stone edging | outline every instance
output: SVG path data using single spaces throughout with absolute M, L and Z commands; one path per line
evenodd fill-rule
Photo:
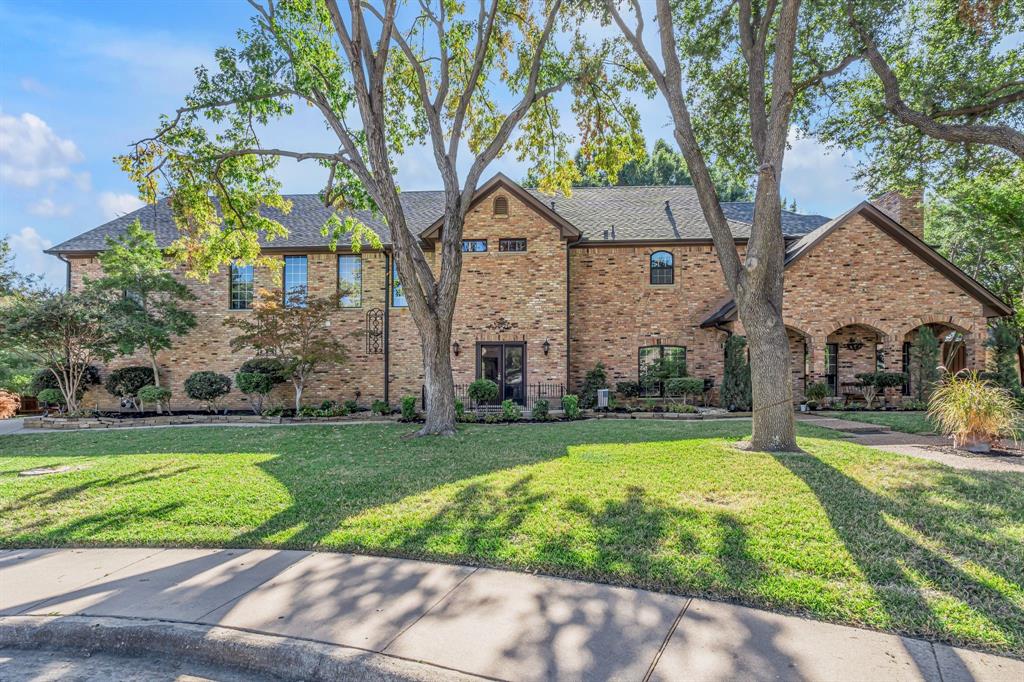
M 161 620 L 76 616 L 0 616 L 0 648 L 53 650 L 58 649 L 136 656 L 186 657 L 204 663 L 256 674 L 294 680 L 327 681 L 350 679 L 386 681 L 471 680 L 480 678 L 455 671 L 364 650 L 312 641 L 244 631 L 223 627 Z
M 123 419 L 108 417 L 65 418 L 61 417 L 28 417 L 24 419 L 24 429 L 44 429 L 67 430 L 129 428 L 156 426 L 178 426 L 200 424 L 280 424 L 303 423 L 343 423 L 349 421 L 366 421 L 366 417 L 303 418 L 299 419 L 250 415 L 212 415 L 170 415 Z M 384 417 L 373 416 L 373 421 L 395 421 Z

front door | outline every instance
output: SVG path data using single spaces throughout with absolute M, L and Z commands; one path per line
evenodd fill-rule
M 524 404 L 525 350 L 525 345 L 521 343 L 483 343 L 478 345 L 477 372 L 478 378 L 486 378 L 496 383 L 499 388 L 499 400 L 511 399 L 520 405 Z

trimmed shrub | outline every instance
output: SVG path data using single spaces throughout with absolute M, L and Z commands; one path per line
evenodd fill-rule
M 934 389 L 929 401 L 929 417 L 944 435 L 953 437 L 955 447 L 965 447 L 969 450 L 986 452 L 1003 437 L 1013 435 L 1021 415 L 1009 391 L 979 377 L 978 372 L 960 372 L 950 377 Z
M 17 412 L 21 405 L 20 397 L 14 394 L 4 390 L 0 390 L 0 419 L 8 419 L 14 416 Z
M 66 402 L 62 392 L 58 389 L 54 388 L 44 388 L 37 393 L 36 398 L 41 405 L 63 407 Z
M 248 360 L 243 363 L 239 369 L 238 373 L 248 373 L 264 375 L 270 379 L 272 385 L 276 385 L 282 383 L 287 380 L 285 373 L 285 367 L 281 361 L 275 358 L 260 357 Z
M 624 382 L 617 382 L 615 386 L 616 392 L 618 395 L 624 398 L 632 398 L 639 397 L 642 389 L 640 382 L 626 381 Z
M 230 392 L 231 380 L 228 376 L 210 371 L 200 371 L 192 374 L 185 380 L 184 387 L 186 394 L 190 399 L 200 401 L 205 404 L 207 411 L 212 412 L 216 410 L 219 399 Z
M 416 396 L 403 396 L 401 403 L 401 414 L 404 421 L 413 421 L 417 418 L 416 403 Z
M 867 409 L 871 409 L 872 403 L 877 394 L 882 394 L 884 399 L 885 388 L 901 386 L 906 382 L 906 375 L 900 372 L 896 372 L 876 371 L 877 372 L 859 373 L 854 376 L 860 381 L 867 405 Z
M 460 400 L 456 399 L 454 405 L 455 412 L 456 416 L 456 420 L 461 420 L 464 416 L 464 403 Z
M 593 408 L 597 403 L 597 391 L 608 387 L 607 376 L 604 365 L 598 362 L 586 375 L 579 394 L 581 407 L 586 408 Z
M 540 421 L 548 420 L 549 414 L 549 402 L 545 399 L 538 399 L 534 404 L 531 414 L 533 419 Z
M 571 420 L 575 420 L 580 418 L 581 414 L 579 406 L 579 397 L 573 394 L 568 394 L 562 397 L 562 406 L 566 419 Z
M 391 408 L 388 402 L 381 400 L 374 400 L 371 407 L 371 412 L 383 416 L 387 415 L 391 413 Z
M 468 392 L 469 397 L 477 404 L 492 404 L 498 397 L 498 384 L 488 379 L 482 378 L 476 380 L 469 385 Z
M 155 405 L 159 408 L 165 409 L 170 412 L 169 404 L 172 393 L 167 387 L 158 387 L 154 385 L 148 385 L 139 389 L 137 396 L 141 404 L 151 403 Z
M 136 407 L 138 393 L 144 387 L 154 384 L 154 374 L 152 368 L 147 366 L 125 366 L 111 371 L 104 383 L 104 387 L 110 394 L 123 399 L 122 406 L 127 402 Z
M 672 404 L 667 407 L 667 412 L 680 413 L 685 413 L 689 414 L 696 413 L 698 410 L 694 406 L 684 403 L 675 403 L 677 404 Z
M 254 414 L 258 415 L 262 413 L 265 397 L 273 390 L 274 380 L 270 375 L 262 373 L 238 371 L 235 375 L 235 383 L 239 390 L 247 396 Z
M 671 397 L 677 397 L 682 396 L 684 399 L 684 404 L 688 404 L 688 397 L 692 395 L 701 395 L 703 392 L 704 383 L 703 379 L 695 377 L 680 377 L 669 379 L 665 382 L 665 390 L 667 395 Z
M 30 393 L 38 397 L 39 392 L 46 389 L 57 389 L 59 392 L 59 386 L 56 377 L 50 369 L 42 369 L 35 374 L 30 385 Z M 96 385 L 101 385 L 101 381 L 99 369 L 94 365 L 88 365 L 83 375 L 80 385 L 78 399 L 82 396 L 89 386 Z
M 356 400 L 347 400 L 343 403 L 345 410 L 349 413 L 354 413 L 360 411 L 360 406 Z
M 514 400 L 508 399 L 503 401 L 501 405 L 502 409 L 502 420 L 508 422 L 515 422 L 522 419 L 522 410 Z

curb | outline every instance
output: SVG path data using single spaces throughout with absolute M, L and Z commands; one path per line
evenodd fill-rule
M 420 682 L 440 680 L 477 680 L 481 678 L 456 671 L 359 649 L 306 640 L 250 632 L 221 627 L 159 620 L 72 616 L 1 616 L 0 621 L 0 648 L 27 649 L 60 649 L 137 656 L 185 657 L 208 664 L 278 678 L 316 682 L 354 679 L 384 682 Z

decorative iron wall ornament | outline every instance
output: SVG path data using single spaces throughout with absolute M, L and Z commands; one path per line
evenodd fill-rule
M 384 350 L 384 311 L 379 308 L 374 308 L 366 311 L 366 352 L 369 354 L 383 354 Z
M 487 329 L 498 333 L 507 332 L 515 328 L 518 324 L 508 321 L 505 317 L 500 317 L 495 320 L 486 326 Z

